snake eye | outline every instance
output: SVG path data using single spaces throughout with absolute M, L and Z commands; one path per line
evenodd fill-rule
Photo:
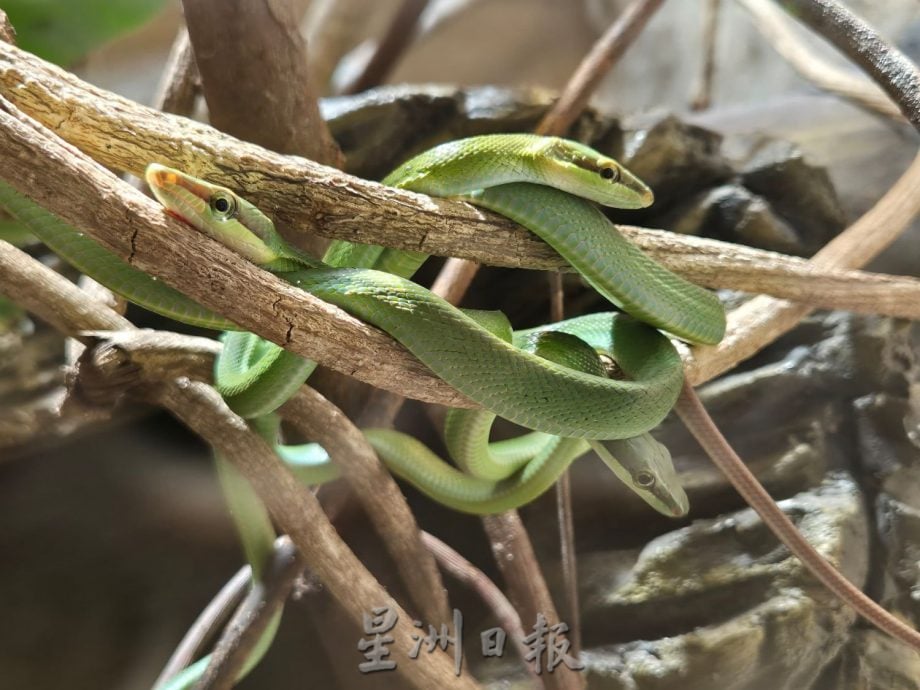
M 638 488 L 649 489 L 655 485 L 656 479 L 653 473 L 646 471 L 639 471 L 634 478 L 634 482 Z
M 619 172 L 616 168 L 612 167 L 605 167 L 600 170 L 600 175 L 605 179 L 614 182 L 619 178 Z
M 209 204 L 211 209 L 218 218 L 218 219 L 225 220 L 233 216 L 236 211 L 236 200 L 227 193 L 219 192 L 214 194 L 210 197 Z

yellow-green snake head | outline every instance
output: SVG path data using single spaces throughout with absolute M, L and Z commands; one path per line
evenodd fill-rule
M 146 169 L 145 178 L 158 201 L 166 208 L 169 213 L 232 249 L 251 262 L 264 266 L 284 257 L 284 245 L 272 222 L 259 210 L 227 188 L 204 181 L 163 165 L 152 163 Z
M 643 208 L 653 204 L 654 196 L 648 186 L 616 160 L 588 146 L 572 140 L 528 134 L 498 134 L 477 136 L 445 143 L 424 152 L 405 162 L 384 179 L 383 183 L 441 197 L 464 196 L 483 189 L 520 182 L 550 186 L 605 206 L 627 209 Z
M 637 209 L 651 206 L 655 196 L 646 184 L 617 161 L 580 142 L 552 137 L 543 139 L 538 164 L 543 166 L 546 177 L 552 180 L 553 185 L 568 192 L 591 200 L 602 205 L 625 209 Z

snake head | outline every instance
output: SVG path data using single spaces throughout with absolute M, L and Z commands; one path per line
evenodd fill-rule
M 543 167 L 544 175 L 557 187 L 575 195 L 587 198 L 602 205 L 626 209 L 638 209 L 650 206 L 654 200 L 654 195 L 648 186 L 619 162 L 579 142 L 554 137 L 546 139 L 540 156 L 535 161 Z
M 270 219 L 255 207 L 227 188 L 204 181 L 163 165 L 152 163 L 146 168 L 145 177 L 154 195 L 169 213 L 230 248 L 248 260 L 259 265 L 267 265 L 281 258 L 283 242 Z
M 646 433 L 639 436 L 620 440 L 590 441 L 592 447 L 598 455 L 629 488 L 658 512 L 673 517 L 685 517 L 689 511 L 689 501 L 674 466 L 668 449 Z

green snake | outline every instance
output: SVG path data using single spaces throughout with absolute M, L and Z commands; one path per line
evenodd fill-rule
M 383 461 L 394 471 L 442 503 L 467 512 L 495 512 L 529 501 L 548 487 L 571 460 L 587 451 L 586 437 L 638 494 L 663 513 L 683 514 L 687 507 L 666 454 L 653 441 L 596 443 L 596 439 L 624 439 L 642 435 L 668 413 L 680 384 L 680 363 L 669 341 L 656 331 L 623 316 L 586 318 L 512 338 L 509 328 L 481 323 L 481 316 L 459 311 L 403 278 L 366 270 L 325 269 L 286 245 L 263 214 L 230 191 L 166 168 L 151 166 L 147 178 L 158 199 L 175 215 L 295 284 L 392 334 L 444 379 L 490 410 L 482 413 L 453 412 L 446 430 L 448 446 L 463 471 L 457 471 L 402 434 L 380 430 L 365 431 Z M 525 135 L 498 135 L 445 144 L 411 160 L 389 175 L 383 183 L 443 196 L 462 196 L 518 220 L 556 247 L 603 295 L 635 316 L 691 341 L 714 342 L 721 337 L 725 319 L 713 295 L 667 272 L 628 244 L 593 204 L 568 192 L 612 205 L 636 208 L 651 203 L 651 191 L 618 163 L 576 142 Z M 226 354 L 218 365 L 218 385 L 233 408 L 247 416 L 264 414 L 280 404 L 309 371 L 308 365 L 282 350 L 242 333 L 225 338 Z M 413 273 L 425 256 L 339 242 L 324 257 L 327 264 L 370 266 L 407 277 Z M 592 349 L 612 355 L 631 381 L 613 381 L 603 374 L 553 359 L 554 343 L 562 331 L 590 340 Z M 529 435 L 491 452 L 487 434 L 496 413 L 522 425 L 565 438 Z M 322 453 L 281 448 L 282 455 L 301 469 L 307 480 L 325 480 L 332 471 Z M 588 420 L 582 408 L 604 410 Z M 637 278 L 619 281 L 613 272 Z
M 389 430 L 366 430 L 367 437 L 389 468 L 440 502 L 466 512 L 488 513 L 522 505 L 547 489 L 571 461 L 593 447 L 637 494 L 666 515 L 683 515 L 688 507 L 666 452 L 646 435 L 671 409 L 683 380 L 680 360 L 671 342 L 657 328 L 689 342 L 714 343 L 722 337 L 725 321 L 721 305 L 712 294 L 672 274 L 629 244 L 591 201 L 621 208 L 641 208 L 652 202 L 651 191 L 618 162 L 574 141 L 530 135 L 491 135 L 444 144 L 410 160 L 388 176 L 383 183 L 433 195 L 462 198 L 512 218 L 540 236 L 573 265 L 595 289 L 628 314 L 592 315 L 512 335 L 505 321 L 457 309 L 407 279 L 424 259 L 424 255 L 335 242 L 321 264 L 286 244 L 263 213 L 230 190 L 155 164 L 148 168 L 147 179 L 158 199 L 170 212 L 264 268 L 390 333 L 443 379 L 485 408 L 481 411 L 452 411 L 447 424 L 447 444 L 460 468 L 450 467 L 413 439 Z M 212 328 L 235 328 L 230 323 L 126 264 L 11 191 L 0 189 L 0 200 L 53 249 L 82 270 L 134 302 L 178 320 Z M 308 376 L 314 365 L 248 333 L 228 333 L 216 370 L 216 383 L 233 410 L 250 419 L 271 413 Z M 319 448 L 278 446 L 279 452 L 308 482 L 335 477 L 335 469 Z M 512 441 L 489 445 L 489 429 L 496 414 L 537 432 Z M 624 378 L 609 378 L 596 356 L 599 351 L 618 363 Z

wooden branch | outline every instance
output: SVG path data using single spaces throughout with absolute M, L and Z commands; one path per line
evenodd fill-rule
M 249 565 L 243 565 L 221 589 L 209 603 L 190 627 L 154 683 L 151 689 L 160 690 L 174 676 L 191 663 L 202 653 L 206 640 L 210 639 L 229 617 L 244 598 L 251 579 L 251 570 Z
M 142 175 L 147 162 L 156 160 L 239 190 L 272 217 L 324 236 L 469 259 L 497 266 L 554 270 L 569 268 L 557 254 L 527 231 L 504 218 L 459 202 L 435 199 L 362 180 L 300 158 L 276 154 L 219 133 L 205 125 L 155 111 L 92 86 L 50 64 L 5 43 L 0 43 L 0 90 L 12 103 L 107 167 Z M 885 307 L 885 295 L 895 288 L 890 279 L 815 270 L 800 259 L 726 243 L 621 225 L 624 235 L 666 266 L 703 286 L 764 293 L 788 299 L 806 299 L 815 307 L 860 310 L 897 310 L 907 303 L 916 303 L 916 280 Z M 85 197 L 83 204 L 95 207 L 94 197 Z M 857 278 L 864 287 L 857 291 L 852 288 Z
M 790 15 L 806 25 L 833 45 L 869 74 L 873 79 L 892 99 L 915 128 L 920 132 L 920 74 L 913 62 L 897 49 L 886 42 L 875 30 L 859 17 L 833 0 L 782 0 L 781 5 Z
M 536 128 L 536 133 L 563 137 L 575 120 L 587 106 L 589 100 L 605 76 L 638 36 L 651 18 L 663 4 L 664 0 L 634 0 L 610 26 L 582 61 L 555 103 Z
M 308 438 L 319 443 L 339 467 L 364 508 L 374 528 L 381 536 L 408 590 L 409 595 L 424 620 L 435 625 L 450 619 L 447 595 L 433 555 L 422 543 L 417 522 L 394 478 L 378 459 L 376 454 L 360 430 L 336 406 L 310 387 L 303 386 L 278 410 L 282 417 Z
M 353 467 L 354 463 L 362 459 L 366 461 L 363 469 L 379 468 L 374 476 L 381 486 L 391 488 L 388 493 L 383 494 L 371 484 L 371 476 L 358 472 L 349 472 L 349 476 L 355 482 L 361 496 L 369 502 L 373 514 L 382 513 L 382 524 L 388 536 L 393 536 L 392 546 L 395 551 L 394 555 L 402 573 L 409 579 L 407 581 L 420 604 L 420 610 L 432 621 L 446 619 L 447 604 L 441 580 L 432 557 L 422 546 L 417 536 L 418 530 L 404 499 L 392 479 L 380 468 L 372 451 L 366 447 L 366 442 L 357 430 L 350 425 L 344 430 L 346 434 L 350 432 L 351 445 L 343 446 L 341 436 L 332 432 L 331 426 L 321 425 L 312 429 L 314 438 L 331 446 L 327 448 L 332 454 L 341 453 L 346 461 L 352 461 L 347 467 Z M 54 156 L 51 152 L 55 146 L 59 149 L 58 154 L 72 157 L 72 160 L 84 159 L 84 180 L 89 181 L 94 177 L 98 177 L 101 183 L 124 189 L 126 196 L 135 198 L 144 213 L 143 205 L 152 204 L 161 220 L 173 224 L 155 202 L 150 202 L 132 187 L 122 182 L 87 159 L 76 151 L 68 152 L 66 146 L 55 141 L 52 136 L 41 137 L 42 133 L 39 129 L 33 128 L 8 113 L 0 113 L 0 119 L 7 120 L 2 124 L 10 124 L 9 128 L 4 129 L 0 138 L 5 134 L 12 134 L 11 129 L 15 128 L 27 139 L 31 139 L 43 148 L 44 160 L 53 162 Z M 128 254 L 122 257 L 136 263 L 143 252 L 144 241 L 139 233 L 135 232 L 129 240 L 127 247 L 121 246 L 122 253 L 127 250 Z M 311 415 L 320 415 L 330 425 L 329 410 L 316 402 L 316 394 L 312 394 L 310 410 L 304 410 L 304 416 L 299 418 L 299 424 L 307 424 Z M 121 329 L 131 327 L 126 320 L 114 321 L 110 324 L 93 324 L 92 329 Z M 104 226 L 115 227 L 124 222 L 117 218 L 112 218 L 107 222 L 98 216 L 95 223 Z M 266 316 L 271 315 L 273 310 L 279 309 L 281 297 L 269 297 L 269 311 Z M 179 257 L 184 250 L 180 241 L 171 251 L 163 247 L 153 252 L 165 251 Z M 168 232 L 161 228 L 155 235 L 154 243 L 160 243 L 167 238 Z M 77 191 L 67 184 L 67 179 L 59 176 L 57 182 L 69 192 Z M 282 327 L 290 328 L 294 327 L 294 322 L 281 318 Z M 14 165 L 16 158 L 22 159 L 22 155 L 12 155 L 9 160 L 4 156 L 4 161 Z M 127 217 L 135 213 L 129 205 L 121 212 Z M 236 288 L 241 294 L 252 291 L 241 284 Z M 363 449 L 367 451 L 362 457 L 351 457 L 351 453 L 355 453 Z M 336 420 L 343 425 L 347 420 L 339 413 Z M 213 283 L 214 277 L 202 279 L 198 279 L 203 283 Z M 188 267 L 177 266 L 178 272 L 189 272 Z M 23 300 L 36 299 L 34 295 L 23 294 Z M 375 332 L 391 345 L 392 341 L 382 334 Z M 64 203 L 78 205 L 72 198 Z M 19 151 L 32 155 L 33 149 Z M 388 499 L 381 506 L 380 499 Z M 354 440 L 355 435 L 361 438 L 358 442 Z M 117 241 L 124 245 L 125 238 Z M 295 289 L 295 293 L 306 294 Z M 180 223 L 180 228 L 188 229 Z M 265 273 L 256 269 L 255 273 Z M 25 304 L 30 307 L 39 305 Z M 27 169 L 33 170 L 30 164 Z M 295 311 L 300 310 L 292 305 Z M 286 334 L 285 339 L 291 340 Z M 0 149 L 5 148 L 0 143 Z M 170 279 L 164 274 L 164 279 Z
M 4 241 L 0 241 L 0 292 L 28 311 L 39 316 L 65 335 L 87 339 L 83 332 L 99 330 L 116 331 L 135 328 L 130 321 L 113 310 L 92 299 L 77 286 L 49 268 L 45 267 L 23 251 Z M 37 266 L 41 266 L 46 270 L 36 271 Z
M 159 207 L 56 139 L 10 122 L 1 134 L 0 176 L 72 224 L 83 229 L 124 258 L 266 338 L 376 386 L 430 402 L 466 407 L 472 403 L 458 395 L 383 334 L 242 261 L 239 257 L 170 219 Z M 405 219 L 412 217 L 431 234 L 447 227 L 479 247 L 500 234 L 519 250 L 522 231 L 502 220 L 492 224 L 492 217 L 460 203 L 434 200 L 361 181 L 293 157 L 283 157 L 228 138 L 189 121 L 159 114 L 85 85 L 60 70 L 6 44 L 0 43 L 0 89 L 18 98 L 53 127 L 99 154 L 109 166 L 121 160 L 140 173 L 140 166 L 129 154 L 148 133 L 167 151 L 181 152 L 192 168 L 263 159 L 277 162 L 284 174 L 273 173 L 277 188 L 305 190 L 295 171 L 312 173 L 317 193 L 308 198 L 347 199 L 346 219 L 334 218 L 332 225 L 380 217 L 382 226 L 419 230 Z M 732 267 L 727 255 L 712 251 L 724 264 L 703 260 L 713 274 L 752 273 L 750 264 Z M 146 119 L 147 125 L 134 129 L 126 114 Z M 853 289 L 846 277 L 839 277 L 840 294 Z M 215 158 L 204 157 L 199 147 L 214 146 Z M 104 108 L 98 111 L 91 103 L 94 94 Z M 324 219 L 332 209 L 314 209 Z M 2 122 L 16 121 L 8 109 Z M 740 351 L 724 361 L 744 359 Z M 735 257 L 754 250 L 733 249 Z M 119 133 L 122 127 L 134 135 L 125 137 Z M 36 69 L 40 78 L 25 77 Z M 259 178 L 253 171 L 242 179 Z M 678 245 L 686 250 L 690 239 Z
M 721 5 L 721 0 L 705 0 L 703 12 L 701 63 L 700 72 L 694 95 L 690 104 L 691 110 L 698 111 L 708 109 L 711 105 L 716 62 L 716 46 L 718 34 Z
M 763 296 L 758 296 L 728 314 L 728 329 L 725 337 L 718 345 L 709 347 L 696 347 L 684 358 L 688 380 L 696 386 L 729 370 L 793 328 L 812 311 L 811 307 Z M 817 267 L 855 267 L 869 262 L 894 241 L 911 223 L 920 210 L 920 154 L 907 170 L 875 206 L 818 252 L 812 260 Z
M 920 130 L 920 76 L 912 62 L 888 44 L 860 19 L 831 0 L 786 0 L 782 6 L 858 63 L 893 99 L 916 128 Z M 898 238 L 920 211 L 920 154 L 907 170 L 871 209 L 817 253 L 809 263 L 818 268 L 854 268 L 869 262 Z M 708 380 L 733 367 L 791 329 L 812 310 L 808 307 L 760 295 L 728 315 L 728 328 L 725 338 L 716 347 L 696 348 L 685 360 L 688 381 L 695 384 Z
M 273 551 L 260 581 L 253 582 L 250 590 L 227 624 L 210 657 L 209 662 L 194 690 L 231 690 L 275 615 L 280 613 L 304 567 L 300 555 L 288 537 L 282 536 L 275 540 Z
M 319 112 L 318 101 L 309 78 L 306 44 L 299 31 L 299 20 L 294 4 L 289 2 L 253 2 L 249 0 L 183 0 L 184 12 L 211 120 L 215 128 L 239 138 L 244 138 L 274 151 L 301 155 L 318 162 L 341 167 L 342 155 Z
M 218 129 L 280 153 L 292 153 L 339 168 L 344 160 L 319 112 L 318 103 L 308 75 L 306 45 L 299 32 L 292 3 L 257 3 L 241 0 L 183 0 L 185 12 L 212 121 Z M 347 479 L 365 507 L 392 558 L 421 617 L 433 623 L 449 619 L 446 592 L 433 556 L 422 544 L 417 523 L 394 479 L 381 465 L 363 435 L 338 408 L 312 389 L 304 389 L 289 402 L 289 419 L 303 429 L 309 438 L 321 443 L 343 469 Z M 320 242 L 300 247 L 321 256 Z
M 319 93 L 328 93 L 331 79 L 336 67 L 351 48 L 361 41 L 368 14 L 368 6 L 366 0 L 313 0 L 308 9 L 306 21 L 309 47 L 309 58 L 311 77 Z
M 379 40 L 375 51 L 359 75 L 340 91 L 344 94 L 354 94 L 382 84 L 415 36 L 418 21 L 428 4 L 428 0 L 402 0 L 384 34 Z
M 200 85 L 200 78 L 189 38 L 188 30 L 181 26 L 175 38 L 161 76 L 153 102 L 153 108 L 165 112 L 184 115 L 192 113 Z
M 423 532 L 422 537 L 426 546 L 436 557 L 440 566 L 454 577 L 474 590 L 480 597 L 501 625 L 532 678 L 535 690 L 545 690 L 542 676 L 536 674 L 532 664 L 527 661 L 528 647 L 523 643 L 526 633 L 518 614 L 508 599 L 495 583 L 482 571 L 447 544 L 429 533 Z
M 184 386 L 164 386 L 149 395 L 168 409 L 191 429 L 210 443 L 250 481 L 280 527 L 294 542 L 304 559 L 355 623 L 360 626 L 374 607 L 386 607 L 396 615 L 395 625 L 389 633 L 398 641 L 390 647 L 391 659 L 397 663 L 397 670 L 411 686 L 424 690 L 441 687 L 461 690 L 474 690 L 479 687 L 466 673 L 457 678 L 454 674 L 453 662 L 444 652 L 437 650 L 426 658 L 424 663 L 417 663 L 408 656 L 409 639 L 418 631 L 412 624 L 412 619 L 380 585 L 340 538 L 309 489 L 298 482 L 288 469 L 263 440 L 249 430 L 244 421 L 230 411 L 216 391 L 202 383 L 190 383 Z
M 752 16 L 756 27 L 772 46 L 800 75 L 820 88 L 840 96 L 862 107 L 894 119 L 904 120 L 903 114 L 882 89 L 869 80 L 837 67 L 820 57 L 798 38 L 790 26 L 790 21 L 771 0 L 737 0 Z

